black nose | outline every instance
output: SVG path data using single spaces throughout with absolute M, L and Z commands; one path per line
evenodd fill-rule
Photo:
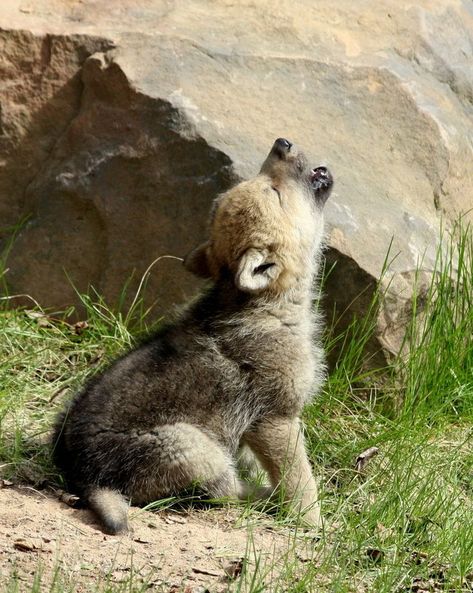
M 288 152 L 292 146 L 294 144 L 284 138 L 279 138 L 275 140 L 275 145 L 280 149 L 282 149 Z

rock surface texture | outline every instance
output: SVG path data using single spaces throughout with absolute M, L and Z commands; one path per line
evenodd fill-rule
M 0 7 L 0 220 L 4 248 L 10 245 L 5 278 L 11 294 L 28 293 L 44 305 L 59 308 L 75 301 L 74 285 L 83 292 L 91 284 L 112 303 L 134 270 L 133 288 L 152 260 L 163 254 L 183 255 L 203 237 L 211 198 L 237 180 L 255 173 L 275 137 L 286 136 L 306 148 L 316 164 L 328 162 L 336 179 L 336 189 L 327 206 L 329 263 L 337 262 L 327 285 L 326 307 L 364 311 L 389 249 L 392 260 L 388 306 L 380 316 L 380 341 L 386 349 L 395 351 L 400 312 L 410 295 L 412 274 L 420 258 L 427 272 L 433 265 L 441 218 L 447 223 L 473 207 L 473 5 L 470 0 L 441 0 L 358 2 L 347 0 L 215 1 L 117 0 L 4 0 Z M 195 292 L 198 284 L 174 260 L 158 261 L 148 282 L 148 294 L 157 299 L 161 310 Z

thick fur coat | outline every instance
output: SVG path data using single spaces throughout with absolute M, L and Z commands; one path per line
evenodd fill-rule
M 81 495 L 97 513 L 106 532 L 117 533 L 127 528 L 127 500 L 142 505 L 197 484 L 212 496 L 246 497 L 248 488 L 239 478 L 236 461 L 240 447 L 248 446 L 268 473 L 272 489 L 281 488 L 286 498 L 293 501 L 309 524 L 319 523 L 316 483 L 306 454 L 299 418 L 303 406 L 320 388 L 324 375 L 324 358 L 319 342 L 320 319 L 313 308 L 314 282 L 317 276 L 323 236 L 323 207 L 332 187 L 332 178 L 326 167 L 309 168 L 304 154 L 285 139 L 277 139 L 256 178 L 242 182 L 216 199 L 211 214 L 208 241 L 191 252 L 183 262 L 187 269 L 211 280 L 211 286 L 182 312 L 180 317 L 96 376 L 77 394 L 57 423 L 53 444 L 55 459 L 70 489 Z

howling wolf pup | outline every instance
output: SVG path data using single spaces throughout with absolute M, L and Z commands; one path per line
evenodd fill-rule
M 318 270 L 323 236 L 323 208 L 333 185 L 332 175 L 325 167 L 310 168 L 303 153 L 286 139 L 278 138 L 255 178 L 245 181 L 219 196 L 213 205 L 208 240 L 185 257 L 184 266 L 194 274 L 211 280 L 210 287 L 181 314 L 177 321 L 167 324 L 146 342 L 119 359 L 92 380 L 78 393 L 57 423 L 54 439 L 54 459 L 64 474 L 69 488 L 81 496 L 99 517 L 104 530 L 112 535 L 127 530 L 128 503 L 143 504 L 177 493 L 196 484 L 212 497 L 247 497 L 247 485 L 239 478 L 236 461 L 241 447 L 249 448 L 269 475 L 272 490 L 278 488 L 287 500 L 291 500 L 307 524 L 319 524 L 317 488 L 307 456 L 299 418 L 303 405 L 317 392 L 324 378 L 324 358 L 319 342 L 320 321 L 313 309 L 314 285 Z

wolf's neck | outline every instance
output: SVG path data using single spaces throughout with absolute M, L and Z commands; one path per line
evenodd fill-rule
M 188 314 L 196 322 L 209 327 L 214 325 L 238 323 L 258 324 L 266 319 L 272 319 L 286 326 L 297 325 L 302 322 L 307 323 L 313 316 L 313 301 L 317 296 L 316 291 L 315 278 L 306 277 L 296 283 L 294 287 L 282 294 L 269 296 L 263 295 L 255 295 L 244 293 L 237 289 L 231 278 L 221 278 L 194 302 L 188 310 Z

